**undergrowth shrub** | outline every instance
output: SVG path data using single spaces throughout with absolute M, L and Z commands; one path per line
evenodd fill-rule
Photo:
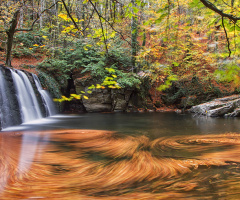
M 84 74 L 89 73 L 91 79 L 95 82 L 101 83 L 109 76 L 109 72 L 105 68 L 110 68 L 114 69 L 117 80 L 118 85 L 123 88 L 126 87 L 139 87 L 141 83 L 140 79 L 137 75 L 133 73 L 128 73 L 131 66 L 131 60 L 128 54 L 125 54 L 126 49 L 122 48 L 114 48 L 110 50 L 108 56 L 103 55 L 103 52 L 99 48 L 94 46 L 90 44 L 85 44 L 81 42 L 77 42 L 74 46 L 58 51 L 58 56 L 54 58 L 49 58 L 45 60 L 37 66 L 40 70 L 45 72 L 49 74 L 55 78 L 57 82 L 61 84 L 65 84 L 67 80 L 74 71 Z
M 42 45 L 43 42 L 42 33 L 38 32 L 20 32 L 16 34 L 15 35 L 15 40 L 17 44 L 23 43 L 21 44 L 25 47 L 32 48 L 34 44 L 41 45 Z

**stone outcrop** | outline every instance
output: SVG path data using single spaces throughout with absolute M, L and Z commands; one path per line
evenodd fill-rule
M 115 112 L 118 111 L 123 111 L 127 110 L 128 106 L 130 106 L 129 104 L 130 98 L 133 92 L 133 90 L 131 89 L 120 89 L 116 90 L 112 90 L 111 93 L 112 104 L 112 108 Z
M 91 94 L 88 94 L 87 91 L 88 91 L 88 87 L 92 85 L 96 85 L 93 82 L 84 80 L 80 78 L 76 78 L 74 81 L 75 89 L 77 94 L 82 94 L 82 92 L 86 92 L 89 99 L 86 99 L 82 98 L 82 103 L 85 108 L 87 112 L 119 112 L 126 111 L 129 107 L 130 106 L 131 107 L 130 103 L 130 98 L 133 92 L 133 89 L 112 89 L 108 88 L 102 89 L 93 89 Z
M 236 117 L 240 116 L 240 95 L 231 95 L 233 96 L 229 96 L 222 98 L 218 98 L 206 103 L 201 104 L 196 106 L 193 106 L 190 110 L 190 112 L 195 113 L 202 115 L 205 115 L 211 117 Z
M 118 90 L 110 89 L 94 89 L 92 93 L 88 95 L 88 99 L 82 99 L 83 104 L 87 112 L 112 112 L 110 111 L 118 112 L 125 111 L 127 110 L 131 94 L 132 94 L 132 90 L 116 89 Z M 87 88 L 85 88 L 86 92 Z
M 83 104 L 86 109 L 87 112 L 108 112 L 112 111 L 112 106 L 111 91 L 110 91 L 107 89 L 94 89 L 92 93 L 89 96 L 88 94 L 88 99 L 84 99 L 83 97 Z M 87 88 L 83 89 L 86 91 L 87 91 Z

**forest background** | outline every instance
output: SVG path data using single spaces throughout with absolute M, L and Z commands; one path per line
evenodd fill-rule
M 135 88 L 147 102 L 149 97 L 156 107 L 164 105 L 178 105 L 184 108 L 188 106 L 186 102 L 180 105 L 182 100 L 187 98 L 204 101 L 217 97 L 240 92 L 239 65 L 240 41 L 239 34 L 240 28 L 238 15 L 240 8 L 239 0 L 218 0 L 213 2 L 205 0 L 153 0 L 60 0 L 2 0 L 0 7 L 0 40 L 1 62 L 10 67 L 20 68 L 37 73 L 41 79 L 48 80 L 44 86 L 53 92 L 54 97 L 69 100 L 70 93 L 77 93 L 71 90 L 71 81 L 77 73 L 83 81 L 90 80 L 95 83 L 89 88 Z M 70 97 L 80 99 L 81 94 Z M 88 98 L 86 93 L 83 98 Z

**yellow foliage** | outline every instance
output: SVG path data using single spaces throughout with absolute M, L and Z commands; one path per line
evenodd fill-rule
M 68 18 L 67 14 L 60 13 L 58 16 L 59 17 L 66 21 L 68 21 L 72 19 Z

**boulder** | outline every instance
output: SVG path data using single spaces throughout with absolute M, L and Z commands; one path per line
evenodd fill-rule
M 132 95 L 133 91 L 134 90 L 130 88 L 120 89 L 112 89 L 108 88 L 102 89 L 93 89 L 91 94 L 88 93 L 88 87 L 92 85 L 96 85 L 96 84 L 93 80 L 85 78 L 80 78 L 75 75 L 74 85 L 77 94 L 82 94 L 83 90 L 87 95 L 85 95 L 89 98 L 87 99 L 82 98 L 82 102 L 87 112 L 113 112 L 111 111 L 118 112 L 127 111 L 131 95 Z
M 91 94 L 88 95 L 88 99 L 81 99 L 83 100 L 83 104 L 86 109 L 87 112 L 108 112 L 112 111 L 112 103 L 111 94 L 110 90 L 106 89 L 94 89 Z M 88 88 L 85 88 L 85 92 L 87 89 Z
M 196 106 L 193 106 L 190 110 L 190 112 L 195 113 L 202 115 L 205 115 L 211 117 L 235 117 L 240 115 L 240 95 L 231 95 L 233 96 L 229 96 L 222 98 L 218 98 L 206 103 L 201 104 Z
M 130 97 L 133 91 L 134 90 L 128 89 L 119 89 L 117 90 L 113 90 L 111 91 L 112 105 L 112 110 L 116 112 L 121 111 L 126 111 L 129 103 Z

